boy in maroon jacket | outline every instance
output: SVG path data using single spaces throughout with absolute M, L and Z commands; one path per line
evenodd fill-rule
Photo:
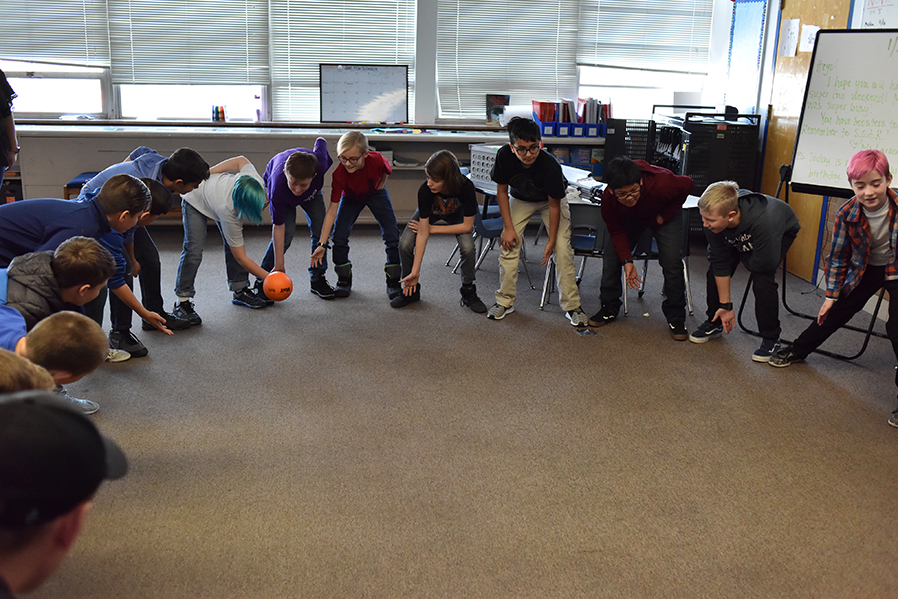
M 604 266 L 600 294 L 602 309 L 590 319 L 590 326 L 602 326 L 615 320 L 622 304 L 621 268 L 623 264 L 627 285 L 637 290 L 642 282 L 633 263 L 632 249 L 646 229 L 650 230 L 657 243 L 660 263 L 664 277 L 662 309 L 667 320 L 670 334 L 675 340 L 685 340 L 689 337 L 685 325 L 685 281 L 682 263 L 682 206 L 693 187 L 693 180 L 687 176 L 679 176 L 664 168 L 653 166 L 644 161 L 618 157 L 609 162 L 605 177 L 608 184 L 602 196 L 601 211 L 609 232 L 609 240 L 603 253 Z

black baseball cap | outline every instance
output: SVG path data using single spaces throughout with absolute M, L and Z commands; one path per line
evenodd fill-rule
M 103 480 L 122 478 L 128 470 L 127 460 L 121 449 L 111 440 L 101 434 L 87 416 L 71 403 L 50 392 L 34 390 L 0 395 L 0 528 L 13 530 L 49 522 L 66 513 L 93 496 Z

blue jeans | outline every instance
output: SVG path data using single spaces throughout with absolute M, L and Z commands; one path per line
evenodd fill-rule
M 651 229 L 658 246 L 659 262 L 664 277 L 662 310 L 669 323 L 684 323 L 686 306 L 685 281 L 682 259 L 683 251 L 683 213 L 681 209 L 670 221 Z M 622 305 L 623 284 L 621 271 L 622 265 L 609 235 L 603 253 L 603 269 L 600 296 L 602 307 L 616 314 Z M 627 227 L 628 240 L 631 248 L 635 245 L 645 230 L 644 226 L 630 222 Z
M 320 192 L 299 205 L 305 213 L 311 239 L 311 254 L 316 249 L 319 242 L 325 214 L 325 208 L 322 194 Z M 284 253 L 289 248 L 295 235 L 296 227 L 296 216 L 297 210 L 295 206 L 286 208 L 285 215 L 284 244 Z M 272 240 L 260 265 L 264 270 L 269 271 L 275 266 L 275 254 L 274 241 Z M 310 278 L 314 279 L 324 276 L 327 271 L 327 259 L 325 254 L 320 265 L 316 267 L 309 267 Z
M 184 240 L 178 270 L 175 291 L 178 298 L 191 298 L 195 296 L 195 279 L 200 264 L 206 239 L 208 218 L 187 202 L 182 199 L 182 219 L 184 230 Z M 221 233 L 224 244 L 225 258 L 228 286 L 231 291 L 240 291 L 249 286 L 249 274 L 235 259 Z M 221 228 L 220 223 L 216 222 L 220 232 Z
M 475 281 L 475 266 L 477 254 L 472 232 L 456 235 L 461 261 L 461 277 L 463 285 L 472 285 Z M 401 272 L 403 278 L 410 274 L 413 267 L 417 233 L 407 226 L 402 233 L 399 243 L 399 249 L 401 264 Z M 411 221 L 419 221 L 419 211 L 415 211 Z M 449 225 L 460 224 L 462 220 L 455 222 L 445 222 Z
M 400 264 L 399 247 L 399 232 L 389 195 L 385 188 L 374 192 L 366 201 L 355 201 L 344 198 L 340 202 L 334 226 L 333 241 L 333 263 L 338 266 L 349 263 L 349 235 L 362 210 L 367 206 L 380 226 L 382 237 L 386 247 L 386 264 Z

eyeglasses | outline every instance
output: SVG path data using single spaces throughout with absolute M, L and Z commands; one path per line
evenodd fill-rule
M 526 147 L 516 146 L 512 146 L 516 153 L 524 155 L 535 154 L 541 150 L 539 144 L 534 146 Z
M 358 155 L 360 156 L 352 157 L 338 156 L 339 161 L 344 164 L 355 164 L 361 159 L 363 155 Z
M 622 195 L 615 192 L 616 198 L 621 201 L 629 199 L 636 196 L 640 193 L 641 189 L 641 185 L 637 183 L 635 188 L 629 192 Z

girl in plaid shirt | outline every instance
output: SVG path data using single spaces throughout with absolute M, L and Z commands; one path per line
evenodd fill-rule
M 776 367 L 786 367 L 795 362 L 803 360 L 833 333 L 849 321 L 877 291 L 884 287 L 892 297 L 898 298 L 898 262 L 895 257 L 898 246 L 898 202 L 895 191 L 889 188 L 892 180 L 887 157 L 879 150 L 864 150 L 855 154 L 849 161 L 847 171 L 848 179 L 855 196 L 841 207 L 835 218 L 832 246 L 826 270 L 826 296 L 817 317 L 795 341 L 793 345 L 779 350 L 768 363 Z M 898 359 L 898 300 L 889 302 L 889 313 L 886 329 Z M 888 422 L 898 428 L 898 409 Z

